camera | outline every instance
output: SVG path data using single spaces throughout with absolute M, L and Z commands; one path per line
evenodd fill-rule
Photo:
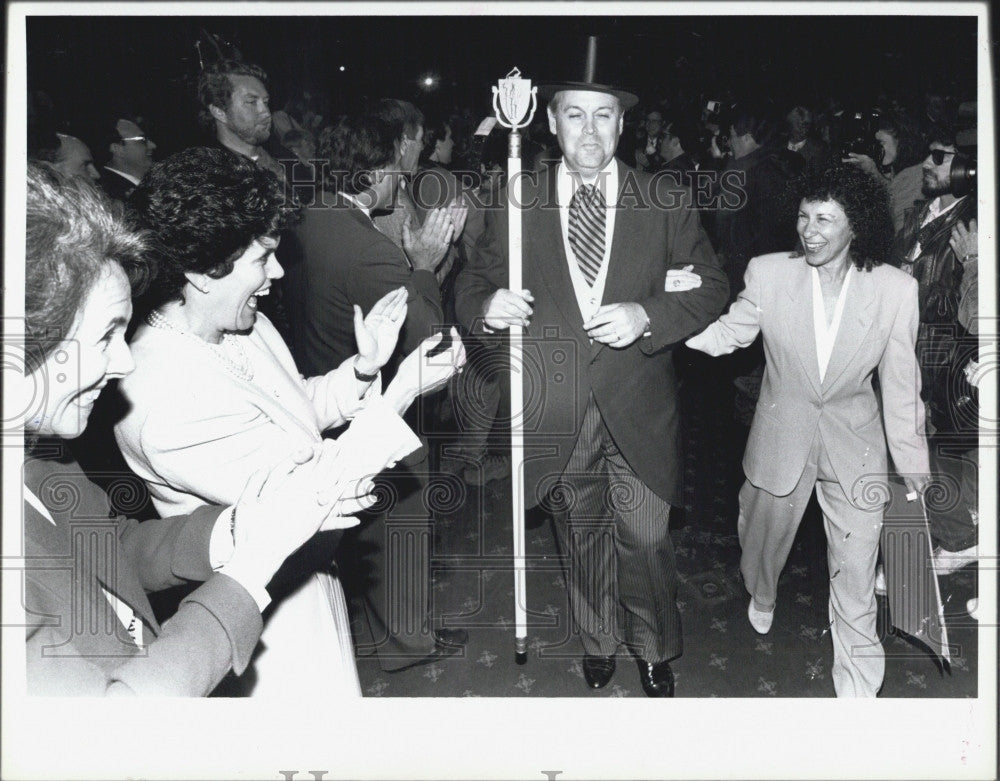
M 840 137 L 839 154 L 841 159 L 847 158 L 851 154 L 865 155 L 871 158 L 877 165 L 881 165 L 884 155 L 884 150 L 875 137 L 879 115 L 876 110 L 865 111 L 845 112 L 842 118 L 842 123 L 840 129 Z
M 719 153 L 724 156 L 731 151 L 730 136 L 730 128 L 735 118 L 732 104 L 725 104 L 716 100 L 708 100 L 703 113 L 703 125 L 709 132 L 707 144 L 711 144 L 713 137 Z
M 973 191 L 976 183 L 977 169 L 976 157 L 960 152 L 953 157 L 950 171 L 951 193 L 956 197 L 962 197 Z

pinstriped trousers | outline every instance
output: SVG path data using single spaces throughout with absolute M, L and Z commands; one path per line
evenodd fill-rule
M 661 662 L 682 654 L 680 618 L 676 602 L 677 583 L 674 554 L 668 528 L 670 505 L 650 490 L 633 472 L 615 445 L 591 395 L 576 444 L 560 480 L 559 511 L 552 513 L 564 566 L 568 571 L 567 587 L 575 631 L 579 633 L 586 654 L 612 656 L 622 642 L 646 662 Z

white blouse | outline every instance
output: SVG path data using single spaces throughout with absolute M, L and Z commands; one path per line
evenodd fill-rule
M 835 305 L 833 319 L 828 327 L 818 269 L 813 266 L 812 270 L 813 313 L 817 355 L 820 381 L 823 381 L 839 328 L 849 286 L 854 270 L 854 264 L 850 264 Z

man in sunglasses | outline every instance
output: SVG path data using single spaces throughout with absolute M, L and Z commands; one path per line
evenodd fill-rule
M 963 378 L 965 366 L 975 357 L 976 319 L 968 316 L 970 300 L 976 299 L 975 279 L 978 259 L 975 192 L 956 196 L 952 173 L 953 162 L 959 153 L 954 129 L 941 124 L 933 129 L 927 155 L 922 164 L 922 192 L 927 200 L 918 202 L 906 213 L 903 226 L 895 238 L 893 257 L 895 263 L 919 281 L 920 319 L 917 347 L 922 382 L 921 395 L 926 404 L 932 471 L 948 500 L 927 505 L 928 520 L 935 545 L 936 574 L 943 577 L 975 561 L 977 550 L 976 520 L 977 512 L 978 435 L 975 404 L 976 393 Z
M 107 129 L 105 142 L 110 158 L 103 168 L 99 184 L 110 198 L 123 201 L 140 181 L 153 164 L 153 153 L 157 147 L 135 120 L 119 118 L 113 121 Z

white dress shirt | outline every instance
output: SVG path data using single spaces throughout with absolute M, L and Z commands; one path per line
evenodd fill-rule
M 105 169 L 125 179 L 135 185 L 140 184 L 140 179 L 132 175 L 119 170 L 114 168 L 110 166 L 104 166 Z
M 814 326 L 820 382 L 823 381 L 839 328 L 850 282 L 855 268 L 852 262 L 849 266 L 836 302 L 832 320 L 827 327 L 825 308 L 818 269 L 813 266 L 812 270 L 813 286 L 812 285 Z
M 560 212 L 562 236 L 570 275 L 581 314 L 584 322 L 588 321 L 601 306 L 609 265 L 618 196 L 619 176 L 617 162 L 613 159 L 599 174 L 593 183 L 603 192 L 606 205 L 606 219 L 604 253 L 598 274 L 593 285 L 589 285 L 579 266 L 575 253 L 569 241 L 569 206 L 574 194 L 583 182 L 579 175 L 571 172 L 565 167 L 565 161 L 561 161 L 557 167 L 556 199 Z

